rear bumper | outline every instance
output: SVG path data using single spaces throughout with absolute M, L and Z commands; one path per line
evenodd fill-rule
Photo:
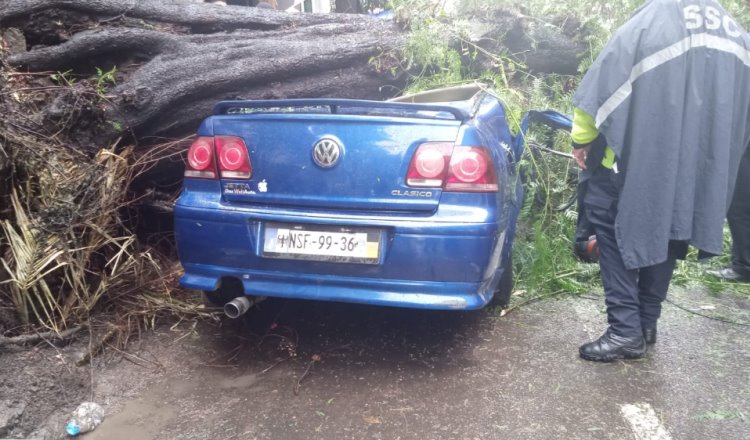
M 188 288 L 211 291 L 216 289 L 221 277 L 234 277 L 241 280 L 246 294 L 251 295 L 314 300 L 347 302 L 386 306 L 431 309 L 478 309 L 484 307 L 492 297 L 492 291 L 486 288 L 482 290 L 481 283 L 418 282 L 402 280 L 385 280 L 349 277 L 279 274 L 241 270 L 214 266 L 192 265 L 188 264 L 185 268 L 185 274 L 180 281 L 181 285 Z
M 452 214 L 449 221 L 436 220 L 435 216 L 421 218 L 381 217 L 332 214 L 327 215 L 238 207 L 219 209 L 187 206 L 178 202 L 175 213 L 175 227 L 180 258 L 185 271 L 180 283 L 187 288 L 214 291 L 223 277 L 233 277 L 242 281 L 246 295 L 252 295 L 360 303 L 391 306 L 433 309 L 476 309 L 485 306 L 490 300 L 502 272 L 501 265 L 505 235 L 498 224 L 479 221 L 487 219 L 487 214 L 468 209 L 463 215 Z M 339 225 L 374 228 L 383 230 L 381 262 L 375 265 L 275 259 L 262 257 L 263 224 L 270 221 L 312 225 Z

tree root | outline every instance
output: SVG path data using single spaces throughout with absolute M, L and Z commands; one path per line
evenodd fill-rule
M 12 345 L 29 345 L 38 343 L 46 340 L 47 341 L 62 342 L 69 339 L 81 330 L 87 326 L 85 325 L 79 325 L 79 326 L 58 333 L 53 331 L 43 333 L 39 333 L 24 335 L 13 337 L 8 337 L 0 336 L 0 347 Z

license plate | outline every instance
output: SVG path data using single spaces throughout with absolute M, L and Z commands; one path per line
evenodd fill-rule
M 380 259 L 381 237 L 381 231 L 375 229 L 282 224 L 278 223 L 266 223 L 264 232 L 263 257 L 335 262 L 369 264 L 378 264 Z

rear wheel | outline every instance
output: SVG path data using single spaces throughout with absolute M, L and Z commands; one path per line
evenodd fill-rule
M 244 294 L 244 289 L 241 281 L 235 278 L 223 278 L 220 283 L 219 287 L 213 291 L 203 291 L 206 302 L 210 305 L 218 307 L 222 307 L 230 301 Z
M 489 305 L 504 307 L 508 305 L 513 289 L 513 268 L 512 253 L 508 258 L 505 269 L 491 301 Z

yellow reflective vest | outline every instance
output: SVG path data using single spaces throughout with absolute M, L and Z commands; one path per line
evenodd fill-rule
M 578 108 L 574 108 L 574 113 L 573 124 L 571 134 L 572 141 L 576 144 L 583 145 L 593 142 L 598 137 L 599 133 L 595 125 L 594 119 L 589 114 Z M 616 156 L 614 151 L 609 147 L 607 146 L 601 163 L 605 168 L 612 169 L 614 165 Z

